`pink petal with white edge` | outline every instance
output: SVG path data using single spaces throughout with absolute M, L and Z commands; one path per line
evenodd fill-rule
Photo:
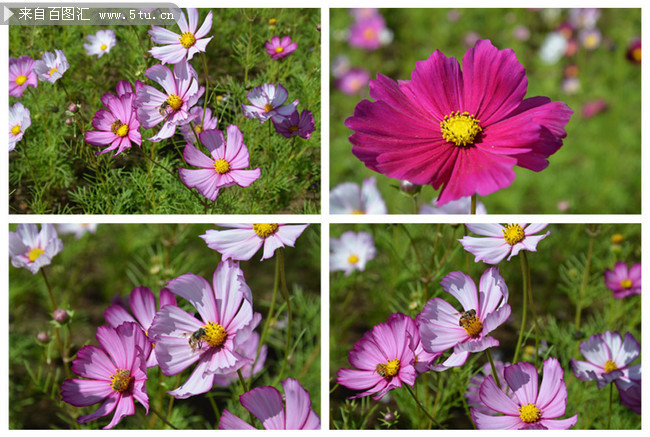
M 107 415 L 111 413 L 115 409 L 118 402 L 121 396 L 118 392 L 112 392 L 111 394 L 98 409 L 94 412 L 88 415 L 79 417 L 76 421 L 80 424 L 86 423 Z
M 594 334 L 586 341 L 581 343 L 579 347 L 582 354 L 588 362 L 604 367 L 606 361 L 611 358 L 610 352 L 608 347 L 605 343 L 601 334 Z
M 540 420 L 539 424 L 549 430 L 565 430 L 569 429 L 574 426 L 577 422 L 578 415 L 577 414 L 573 416 L 565 419 L 562 419 Z
M 243 406 L 257 418 L 261 421 L 265 429 L 285 429 L 285 420 L 284 407 L 282 397 L 279 391 L 272 387 L 265 386 L 256 388 L 240 396 L 240 401 Z
M 198 26 L 199 14 L 197 9 L 195 8 L 187 8 L 187 16 L 188 24 L 187 31 L 193 33 L 191 34 L 195 34 Z
M 443 363 L 431 366 L 431 370 L 438 372 L 441 372 L 450 369 L 450 368 L 462 366 L 466 361 L 469 355 L 469 352 L 458 352 L 454 351 Z
M 442 286 L 445 291 L 455 297 L 461 304 L 464 310 L 468 311 L 472 309 L 479 310 L 479 302 L 476 287 L 471 277 L 466 274 L 458 271 L 449 274 L 442 278 L 441 283 Z
M 239 265 L 231 260 L 225 260 L 218 265 L 213 275 L 213 302 L 217 302 L 215 308 L 210 310 L 214 313 L 211 319 L 205 319 L 221 324 L 226 327 L 230 321 L 234 318 L 238 311 L 244 298 L 241 284 L 243 280 L 243 273 L 239 267 Z
M 566 411 L 567 390 L 563 379 L 564 372 L 557 359 L 551 358 L 544 362 L 543 369 L 543 376 L 538 395 L 536 405 L 541 411 L 541 415 L 542 419 L 552 419 L 560 417 L 564 415 Z
M 472 419 L 478 430 L 515 430 L 524 428 L 524 424 L 518 416 L 495 416 L 484 414 L 472 408 L 471 413 Z
M 471 232 L 479 235 L 499 238 L 503 239 L 504 237 L 503 231 L 504 229 L 503 225 L 490 223 L 486 224 L 469 224 L 464 224 Z
M 189 367 L 201 357 L 204 351 L 199 349 L 193 351 L 189 345 L 189 337 L 193 331 L 189 331 L 186 337 L 181 338 L 167 337 L 158 337 L 154 351 L 156 359 L 162 372 L 167 376 L 176 375 Z
M 258 179 L 260 178 L 261 172 L 259 168 L 248 170 L 234 170 L 228 173 L 229 175 L 237 185 L 244 188 L 249 186 Z
M 506 304 L 495 311 L 490 313 L 483 321 L 483 335 L 487 335 L 504 323 L 509 317 L 511 313 L 511 307 Z
M 484 263 L 495 265 L 502 261 L 511 251 L 511 246 L 502 239 L 464 236 L 463 238 L 459 240 L 465 250 L 475 255 L 475 262 L 483 261 Z
M 579 379 L 583 381 L 590 381 L 600 379 L 604 371 L 603 367 L 584 361 L 579 361 L 571 358 L 572 369 L 575 376 Z
M 266 238 L 264 242 L 264 246 L 263 255 L 261 260 L 268 259 L 273 257 L 274 253 L 277 248 L 283 247 L 282 242 L 274 235 L 273 235 Z
M 613 359 L 619 368 L 625 367 L 632 363 L 640 354 L 640 344 L 629 332 L 625 334 L 623 342 L 619 347 L 615 348 L 611 346 L 610 347 Z
M 129 305 L 134 315 L 138 320 L 141 326 L 147 329 L 151 326 L 154 317 L 157 310 L 155 298 L 152 292 L 149 288 L 140 286 L 142 287 L 136 287 L 131 293 L 129 299 Z
M 486 270 L 481 276 L 479 284 L 479 295 L 480 309 L 477 308 L 477 316 L 482 320 L 490 313 L 491 313 L 500 305 L 498 304 L 504 305 L 508 298 L 508 288 L 503 278 L 499 273 L 498 267 L 493 267 Z
M 295 242 L 302 232 L 310 225 L 307 224 L 303 225 L 281 225 L 274 235 L 281 241 L 283 245 L 287 246 L 294 247 Z
M 167 29 L 160 27 L 156 26 L 152 26 L 152 29 L 148 31 L 150 35 L 153 42 L 157 44 L 163 44 L 167 45 L 178 44 L 180 45 L 180 35 Z
M 187 55 L 187 60 L 191 60 L 195 54 L 202 52 L 206 52 L 207 46 L 213 37 L 209 37 L 209 38 L 198 39 L 193 46 L 189 48 Z
M 63 401 L 77 407 L 89 406 L 100 402 L 112 394 L 111 380 L 96 380 L 74 379 L 65 380 L 61 387 L 61 396 Z
M 217 305 L 215 301 L 215 294 L 207 281 L 202 277 L 191 273 L 187 273 L 169 281 L 167 288 L 173 293 L 187 300 L 192 306 L 196 308 L 204 322 L 214 321 L 218 314 Z
M 516 397 L 520 405 L 533 404 L 537 404 L 538 384 L 538 372 L 532 364 L 526 362 L 522 362 L 505 368 L 504 373 L 508 385 Z M 495 408 L 491 406 L 489 408 Z
M 157 312 L 149 332 L 149 336 L 153 338 L 156 342 L 164 337 L 177 339 L 183 337 L 187 337 L 187 334 L 196 331 L 204 325 L 192 315 L 186 312 L 177 306 L 167 305 Z M 185 338 L 185 343 L 188 343 L 188 338 Z
M 172 94 L 178 95 L 178 91 L 176 86 L 176 82 L 173 74 L 169 67 L 162 65 L 155 65 L 145 70 L 145 76 L 151 80 L 156 82 L 164 88 L 165 92 L 168 96 Z
M 544 230 L 548 225 L 548 223 L 532 223 L 525 226 L 523 226 L 525 235 L 530 235 L 535 234 Z
M 517 255 L 521 250 L 525 250 L 533 252 L 536 252 L 536 247 L 539 242 L 540 241 L 550 234 L 550 231 L 545 234 L 536 236 L 527 236 L 520 242 L 512 246 L 512 250 L 507 260 L 509 261 L 512 257 Z
M 209 357 L 203 357 L 198 363 L 189 377 L 182 386 L 174 390 L 167 392 L 171 395 L 178 399 L 184 399 L 196 395 L 208 392 L 212 388 L 215 376 L 207 374 L 210 362 Z
M 195 37 L 197 40 L 203 38 L 209 32 L 210 32 L 213 21 L 213 15 L 211 10 L 207 15 L 203 23 L 199 29 L 195 32 Z M 212 38 L 211 36 L 210 39 Z
M 201 143 L 213 154 L 216 150 L 220 151 L 220 158 L 225 155 L 223 151 L 226 144 L 223 132 L 219 130 L 215 129 L 210 129 L 202 132 L 199 136 Z
M 205 235 L 201 236 L 206 242 L 211 249 L 216 250 L 222 254 L 224 259 L 231 258 L 237 260 L 250 260 L 257 251 L 262 246 L 263 242 L 255 233 L 252 229 L 233 229 L 220 231 L 212 230 L 208 230 Z
M 479 394 L 481 401 L 489 408 L 507 415 L 519 417 L 519 405 L 499 388 L 496 384 L 492 375 L 488 375 L 484 380 L 480 387 Z M 503 385 L 506 381 L 499 381 Z
M 194 170 L 192 169 L 181 169 L 179 171 L 179 175 L 184 184 L 191 188 L 196 188 L 203 196 L 212 201 L 216 200 L 219 192 L 217 175 L 215 171 L 207 169 Z
M 491 337 L 484 336 L 475 339 L 471 338 L 464 342 L 457 344 L 454 348 L 454 352 L 457 353 L 468 352 L 473 353 L 480 352 L 489 348 L 499 346 L 499 341 Z
M 207 169 L 212 169 L 214 174 L 214 160 L 204 154 L 191 144 L 187 143 L 184 149 L 183 153 L 183 157 L 186 162 L 190 165 Z
M 111 421 L 107 426 L 103 427 L 103 429 L 110 429 L 117 425 L 121 420 L 123 418 L 129 415 L 133 415 L 135 412 L 135 408 L 134 401 L 132 396 L 128 396 L 122 395 L 118 401 L 115 410 L 115 412 Z
M 156 135 L 148 139 L 153 142 L 157 142 L 171 137 L 175 134 L 176 130 L 176 125 L 169 122 L 170 121 L 165 121 L 163 125 Z
M 432 353 L 438 353 L 443 352 L 468 338 L 468 334 L 459 324 L 461 314 L 456 309 L 443 299 L 439 298 L 434 298 L 427 303 L 418 317 L 417 320 L 422 345 L 425 351 Z
M 218 430 L 256 430 L 256 428 L 241 419 L 225 409 L 222 414 L 219 423 Z

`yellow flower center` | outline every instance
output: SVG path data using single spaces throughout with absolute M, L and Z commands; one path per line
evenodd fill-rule
M 27 77 L 24 75 L 20 75 L 16 77 L 15 81 L 18 86 L 22 85 L 27 81 Z
M 611 237 L 611 242 L 614 244 L 621 244 L 624 240 L 624 239 L 623 235 L 619 234 L 613 234 Z
M 11 128 L 11 131 L 12 135 L 17 136 L 21 131 L 21 126 L 19 125 L 15 125 L 15 126 Z
M 355 264 L 359 261 L 359 257 L 356 255 L 353 254 L 348 257 L 348 262 L 351 264 Z
M 56 67 L 49 70 L 49 74 L 50 76 L 57 72 L 59 70 L 56 68 Z
M 31 262 L 35 262 L 39 257 L 45 253 L 44 249 L 38 248 L 34 248 L 29 251 L 28 256 L 28 257 Z
M 168 104 L 173 110 L 177 110 L 181 108 L 183 101 L 180 97 L 174 94 L 168 96 L 167 100 L 166 100 Z
M 445 140 L 458 146 L 469 146 L 473 145 L 476 138 L 482 130 L 480 125 L 480 121 L 475 118 L 467 112 L 460 113 L 460 111 L 456 111 L 444 117 L 444 119 L 440 124 L 441 132 Z
M 520 416 L 521 420 L 526 423 L 533 423 L 538 421 L 541 417 L 541 411 L 537 408 L 535 404 L 527 404 L 519 407 Z
M 586 48 L 592 48 L 596 47 L 599 41 L 599 40 L 598 36 L 594 34 L 589 34 L 585 39 L 584 43 Z
M 253 223 L 253 229 L 258 236 L 263 239 L 268 237 L 276 232 L 278 228 L 278 224 L 270 223 Z
M 101 49 L 102 51 L 107 49 L 107 45 L 106 44 L 102 44 L 100 47 L 100 51 Z
M 126 369 L 116 369 L 116 373 L 111 377 L 111 388 L 115 391 L 122 393 L 128 390 L 131 384 L 134 379 L 131 375 L 130 371 Z
M 289 127 L 289 132 L 292 133 L 293 133 L 299 130 L 299 127 L 297 126 L 293 126 Z
M 126 124 L 121 124 L 117 130 L 116 130 L 115 134 L 120 137 L 124 137 L 128 135 L 129 130 L 129 126 Z
M 376 372 L 381 376 L 386 378 L 395 376 L 399 372 L 400 366 L 400 360 L 398 359 L 388 361 L 386 364 L 381 363 L 376 365 Z
M 275 50 L 276 53 L 282 53 L 284 50 L 284 48 L 282 47 L 277 47 Z
M 463 328 L 470 337 L 474 338 L 479 336 L 483 329 L 483 325 L 480 319 L 476 315 L 476 310 L 471 310 L 464 313 L 461 317 L 459 321 L 459 325 Z
M 203 132 L 203 126 L 201 125 L 196 125 L 195 127 L 195 131 L 200 134 L 201 133 Z
M 191 47 L 195 44 L 196 40 L 195 36 L 190 32 L 184 32 L 179 39 L 182 46 L 187 49 Z
M 271 18 L 271 20 L 270 18 L 268 22 L 269 24 L 270 25 L 274 25 L 278 22 L 277 21 L 275 18 Z
M 363 215 L 364 213 L 363 211 L 359 210 L 354 210 L 350 213 L 352 214 L 359 215 Z
M 609 360 L 607 360 L 604 366 L 605 373 L 609 373 L 618 369 L 616 365 L 613 361 Z
M 266 113 L 267 113 L 273 110 L 274 108 L 271 103 L 268 103 L 264 105 L 264 109 Z
M 219 324 L 213 322 L 209 322 L 209 323 L 203 326 L 203 328 L 205 331 L 204 339 L 208 344 L 211 348 L 217 347 L 223 345 L 227 337 L 227 333 L 223 327 Z
M 230 170 L 230 166 L 228 162 L 224 159 L 219 159 L 214 162 L 214 168 L 216 172 L 220 174 L 224 174 L 226 173 Z
M 641 52 L 641 48 L 634 48 L 632 52 L 632 57 L 635 61 L 640 62 L 641 62 L 642 53 Z
M 375 30 L 371 28 L 368 28 L 364 30 L 363 35 L 364 38 L 369 41 L 375 39 L 376 35 L 376 31 Z
M 520 225 L 516 224 L 510 224 L 505 226 L 503 230 L 503 235 L 505 240 L 508 244 L 513 245 L 522 241 L 525 237 L 523 229 Z
M 620 286 L 625 289 L 629 289 L 631 288 L 633 284 L 631 280 L 629 279 L 625 279 L 620 282 Z

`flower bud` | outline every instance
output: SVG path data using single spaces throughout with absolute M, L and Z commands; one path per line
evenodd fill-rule
M 65 323 L 68 319 L 68 314 L 66 310 L 59 308 L 60 309 L 56 309 L 53 313 L 53 319 L 59 323 Z
M 69 126 L 73 124 L 73 120 L 69 118 L 67 118 L 66 117 L 65 124 Z
M 76 104 L 73 103 L 68 106 L 68 110 L 73 113 L 75 113 L 77 112 L 79 108 Z
M 405 193 L 410 195 L 414 195 L 418 193 L 421 189 L 421 186 L 413 183 L 407 180 L 402 180 L 400 183 L 400 187 L 401 191 Z
M 48 332 L 42 331 L 37 334 L 37 340 L 41 343 L 48 343 L 50 338 Z

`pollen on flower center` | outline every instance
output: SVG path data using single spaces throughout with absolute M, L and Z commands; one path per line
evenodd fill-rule
M 633 59 L 638 62 L 641 62 L 642 56 L 641 48 L 635 48 L 634 50 L 633 48 L 632 55 Z
M 536 407 L 533 403 L 524 405 L 519 408 L 520 416 L 521 420 L 526 423 L 533 423 L 538 421 L 541 417 L 541 413 L 540 409 Z
M 225 342 L 227 337 L 227 333 L 223 327 L 219 324 L 212 322 L 210 322 L 202 327 L 205 331 L 205 335 L 204 338 L 206 342 L 212 348 L 220 346 Z
M 201 125 L 196 125 L 195 127 L 195 131 L 200 134 L 201 133 L 203 132 L 203 126 Z
M 463 313 L 460 319 L 459 324 L 466 332 L 470 337 L 474 338 L 479 336 L 483 329 L 483 325 L 480 319 L 474 315 L 477 313 L 474 311 Z
M 230 171 L 230 164 L 224 159 L 219 159 L 214 162 L 214 168 L 216 172 L 220 174 L 224 174 Z
M 299 130 L 299 127 L 297 126 L 290 126 L 289 128 L 289 132 L 292 133 L 293 133 Z
M 525 238 L 525 234 L 522 227 L 518 224 L 510 224 L 505 226 L 503 230 L 503 235 L 505 240 L 508 244 L 513 245 L 520 242 Z
M 196 40 L 195 36 L 190 32 L 184 32 L 179 39 L 181 44 L 184 48 L 189 48 L 193 46 L 195 44 Z
M 126 369 L 116 369 L 115 373 L 111 378 L 111 387 L 114 391 L 122 393 L 128 390 L 131 384 L 134 379 L 131 375 L 130 370 Z
M 605 373 L 609 373 L 613 371 L 618 370 L 618 368 L 615 363 L 611 360 L 607 360 L 604 366 Z
M 264 111 L 267 113 L 273 110 L 274 108 L 272 104 L 270 103 L 266 103 L 264 106 Z
M 276 53 L 282 53 L 284 50 L 284 48 L 282 47 L 277 47 L 275 50 Z
M 460 113 L 460 111 L 456 111 L 444 117 L 444 119 L 440 124 L 441 132 L 445 140 L 458 146 L 470 146 L 474 144 L 476 138 L 482 131 L 479 121 L 467 112 Z
M 59 70 L 55 67 L 49 70 L 49 74 L 50 76 L 57 72 Z
M 169 95 L 166 101 L 173 110 L 177 110 L 181 108 L 183 101 L 178 95 L 172 94 L 170 95 Z
M 11 128 L 11 132 L 14 136 L 18 135 L 21 131 L 21 126 L 19 125 L 15 125 L 15 126 Z
M 126 137 L 129 131 L 129 126 L 126 124 L 121 124 L 115 133 L 116 135 L 120 137 Z
M 631 280 L 626 278 L 620 282 L 620 286 L 625 289 L 629 289 L 631 288 L 633 284 Z
M 28 78 L 24 75 L 20 75 L 16 77 L 15 81 L 17 85 L 22 85 L 26 82 Z
M 359 261 L 359 257 L 357 255 L 353 254 L 348 257 L 348 262 L 351 264 L 355 264 Z
M 107 45 L 106 44 L 102 44 L 100 47 L 100 51 L 101 49 L 102 51 L 107 49 Z
M 39 257 L 45 253 L 44 249 L 38 248 L 34 248 L 29 251 L 28 256 L 28 257 L 31 262 L 35 262 Z
M 400 367 L 400 360 L 398 359 L 388 361 L 386 364 L 381 363 L 377 364 L 375 369 L 377 373 L 381 376 L 386 378 L 394 376 L 398 374 Z
M 253 228 L 254 232 L 261 238 L 266 238 L 275 233 L 278 228 L 278 224 L 270 223 L 254 223 Z
M 376 31 L 375 30 L 371 28 L 366 28 L 363 33 L 363 37 L 367 40 L 371 40 L 375 39 L 376 35 Z

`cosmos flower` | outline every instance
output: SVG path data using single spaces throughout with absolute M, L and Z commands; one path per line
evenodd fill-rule
M 641 413 L 641 369 L 639 366 L 637 374 L 631 376 L 629 382 L 622 378 L 615 380 L 616 386 L 619 392 L 621 403 L 623 405 L 640 415 Z
M 263 369 L 267 355 L 268 349 L 267 345 L 262 345 L 253 370 L 253 361 L 248 362 L 237 371 L 241 372 L 243 378 L 247 379 L 259 373 Z M 257 332 L 253 332 L 249 338 L 246 341 L 242 342 L 236 350 L 236 352 L 243 356 L 254 360 L 259 346 L 260 336 Z M 228 387 L 233 381 L 239 381 L 239 377 L 237 372 L 233 372 L 225 375 L 215 375 L 214 380 L 215 386 Z
M 421 340 L 419 329 L 415 320 L 411 317 L 407 315 L 405 316 L 401 314 L 394 314 L 390 317 L 405 317 L 406 323 L 405 329 L 411 340 L 409 347 L 414 352 L 414 359 L 413 364 L 417 375 L 423 374 L 429 370 L 432 362 L 442 354 L 438 353 L 431 353 L 424 350 Z
M 484 380 L 480 388 L 480 398 L 485 407 L 496 411 L 505 415 L 496 416 L 483 413 L 475 409 L 471 409 L 471 415 L 475 425 L 479 429 L 543 429 L 562 430 L 572 428 L 577 421 L 577 415 L 564 419 L 557 419 L 566 413 L 567 392 L 566 385 L 563 378 L 564 372 L 556 358 L 549 358 L 543 364 L 543 378 L 540 386 L 538 386 L 538 374 L 535 366 L 527 362 L 521 362 L 505 368 L 504 373 L 505 381 L 514 395 L 514 399 L 506 395 L 496 384 L 491 374 Z
M 592 29 L 584 29 L 580 31 L 579 36 L 579 40 L 582 45 L 586 50 L 591 51 L 595 49 L 600 45 L 602 38 L 601 32 L 598 29 L 594 28 Z
M 72 367 L 73 372 L 86 379 L 67 379 L 61 387 L 61 396 L 63 401 L 78 407 L 83 407 L 103 402 L 101 406 L 92 414 L 76 419 L 80 425 L 115 412 L 111 421 L 104 429 L 111 429 L 120 422 L 122 418 L 135 413 L 134 399 L 143 405 L 148 412 L 148 397 L 146 389 L 147 374 L 144 357 L 151 353 L 151 346 L 144 333 L 135 323 L 128 322 L 117 328 L 102 326 L 97 328 L 96 337 L 101 347 L 90 345 L 81 348 L 73 362 Z
M 371 14 L 371 16 L 357 19 L 350 28 L 348 42 L 353 47 L 362 48 L 368 50 L 374 50 L 379 48 L 382 44 L 380 37 L 386 28 L 385 20 L 382 15 L 378 13 Z
M 97 55 L 99 59 L 105 54 L 109 53 L 112 47 L 116 46 L 116 36 L 114 31 L 109 29 L 110 30 L 99 30 L 96 34 L 87 36 L 86 39 L 88 42 L 83 44 L 86 51 L 89 56 Z
M 27 86 L 37 87 L 37 78 L 33 69 L 35 61 L 30 56 L 22 56 L 18 58 L 9 57 L 9 95 L 16 97 L 21 97 Z
M 372 235 L 366 232 L 362 232 L 356 233 L 352 231 L 346 231 L 338 238 L 330 238 L 330 271 L 344 271 L 346 276 L 350 275 L 354 270 L 363 271 L 367 262 L 373 259 L 376 255 L 376 251 Z
M 294 52 L 297 48 L 297 43 L 291 41 L 291 39 L 288 35 L 281 38 L 278 36 L 273 36 L 270 41 L 265 41 L 265 44 L 264 44 L 266 52 L 270 55 L 271 59 L 275 60 L 283 58 Z
M 471 214 L 471 197 L 464 197 L 450 202 L 449 202 L 441 206 L 437 206 L 438 202 L 435 198 L 430 204 L 423 205 L 420 211 L 420 214 Z M 476 210 L 476 214 L 487 214 L 485 205 L 481 202 L 477 200 Z
M 155 296 L 149 288 L 141 286 L 133 289 L 129 296 L 129 306 L 133 314 L 133 317 L 123 306 L 116 304 L 110 305 L 104 312 L 104 318 L 111 327 L 116 328 L 126 322 L 134 322 L 143 330 L 149 342 L 148 332 L 153 322 L 157 309 Z M 160 290 L 160 309 L 166 305 L 172 305 L 177 306 L 177 302 L 175 296 L 168 289 L 164 288 Z M 155 354 L 150 354 L 145 357 L 147 369 L 158 365 Z
M 441 371 L 464 364 L 471 352 L 479 352 L 499 345 L 499 341 L 488 335 L 506 321 L 512 311 L 508 303 L 508 287 L 495 266 L 486 270 L 481 277 L 478 291 L 471 277 L 459 271 L 453 272 L 444 277 L 441 282 L 443 289 L 457 299 L 463 308 L 460 312 L 445 300 L 440 298 L 431 299 L 416 318 L 424 351 L 439 354 L 453 347 L 453 353 L 441 364 L 431 366 L 432 370 Z
M 9 254 L 13 266 L 19 268 L 26 268 L 34 274 L 38 272 L 40 268 L 50 264 L 53 257 L 63 250 L 63 243 L 58 237 L 56 230 L 53 224 L 42 224 L 40 233 L 36 224 L 29 223 L 25 224 L 17 224 L 17 232 L 9 232 Z
M 331 63 L 331 68 L 332 74 L 331 72 L 332 77 L 337 78 L 337 79 L 350 70 L 350 62 L 349 58 L 345 55 L 338 55 Z
M 346 182 L 338 185 L 330 191 L 330 214 L 387 214 L 387 209 L 379 191 L 376 186 L 376 178 L 372 177 L 364 179 L 361 185 L 351 182 Z
M 66 234 L 74 234 L 77 239 L 81 238 L 84 234 L 89 233 L 95 233 L 98 225 L 97 223 L 69 223 L 67 224 L 58 224 L 57 227 L 59 233 Z
M 599 390 L 603 388 L 608 384 L 618 379 L 622 379 L 626 382 L 630 382 L 630 375 L 640 374 L 640 364 L 630 365 L 640 355 L 640 344 L 628 331 L 623 340 L 618 332 L 605 331 L 601 334 L 595 334 L 580 344 L 580 351 L 587 361 L 579 361 L 572 358 L 571 362 L 574 374 L 579 379 L 583 381 L 596 381 Z
M 358 68 L 353 68 L 342 74 L 335 84 L 338 89 L 345 94 L 350 95 L 358 94 L 367 87 L 370 79 L 370 74 L 365 70 Z
M 607 102 L 601 98 L 597 98 L 599 99 L 592 100 L 584 103 L 582 110 L 582 115 L 583 119 L 588 119 L 593 117 L 607 110 L 608 106 Z
M 189 143 L 196 144 L 196 137 L 205 131 L 210 130 L 217 129 L 218 124 L 218 120 L 216 116 L 213 117 L 212 112 L 210 108 L 205 108 L 205 115 L 202 107 L 196 106 L 189 111 L 191 120 L 194 125 L 194 132 L 192 131 L 192 127 L 188 124 L 180 125 L 179 130 L 188 144 Z
M 570 8 L 568 12 L 569 18 L 569 23 L 575 28 L 591 29 L 595 27 L 600 17 L 601 13 L 598 8 Z
M 183 155 L 186 162 L 191 165 L 198 167 L 200 169 L 179 169 L 180 178 L 186 186 L 197 189 L 202 195 L 213 202 L 217 199 L 220 189 L 235 185 L 242 187 L 247 187 L 260 177 L 260 168 L 245 170 L 249 165 L 249 155 L 247 147 L 243 142 L 242 133 L 236 125 L 231 125 L 226 128 L 227 140 L 220 130 L 208 130 L 201 133 L 199 137 L 202 144 L 212 153 L 209 158 L 190 143 L 186 144 Z
M 154 137 L 150 138 L 151 141 L 156 142 L 173 136 L 178 125 L 187 124 L 192 120 L 189 112 L 204 92 L 204 88 L 198 86 L 198 77 L 196 71 L 190 66 L 184 58 L 174 65 L 173 73 L 166 65 L 154 65 L 145 71 L 145 75 L 150 79 L 160 84 L 164 88 L 165 94 L 151 86 L 147 85 L 136 91 L 135 105 L 138 119 L 146 130 L 163 122 L 161 129 Z
M 379 14 L 378 8 L 350 8 L 348 12 L 355 20 L 367 19 Z
M 343 368 L 338 371 L 337 376 L 338 383 L 352 390 L 364 390 L 350 398 L 359 398 L 372 395 L 374 400 L 379 400 L 390 390 L 401 387 L 403 383 L 413 386 L 416 376 L 416 370 L 414 366 L 415 354 L 411 347 L 411 338 L 407 331 L 410 317 L 399 313 L 393 313 L 386 322 L 377 325 L 363 335 L 361 339 L 357 341 L 350 352 L 348 359 L 353 369 Z
M 297 429 L 316 430 L 320 429 L 320 419 L 311 407 L 309 392 L 303 388 L 297 380 L 289 378 L 282 382 L 284 392 L 284 396 L 274 387 L 266 386 L 258 387 L 240 395 L 240 401 L 243 406 L 262 423 L 263 428 L 269 430 L 288 429 L 293 430 Z M 238 429 L 257 429 L 233 414 L 225 408 L 219 423 L 219 430 Z
M 636 38 L 631 41 L 627 49 L 626 54 L 626 58 L 630 61 L 640 66 L 642 57 L 641 42 L 641 38 Z
M 232 229 L 216 230 L 207 230 L 206 234 L 199 236 L 207 242 L 208 247 L 221 253 L 224 260 L 229 258 L 235 260 L 249 260 L 263 245 L 264 249 L 261 260 L 271 258 L 277 248 L 286 246 L 293 247 L 297 239 L 309 224 L 299 225 L 292 225 L 272 223 L 242 223 L 238 224 L 230 223 L 218 224 L 218 226 Z
M 641 293 L 641 264 L 635 263 L 632 267 L 628 269 L 627 264 L 623 262 L 617 262 L 612 270 L 606 270 L 604 275 L 605 279 L 605 283 L 608 288 L 613 291 L 613 298 L 623 298 Z
M 370 84 L 370 95 L 375 101 L 362 100 L 355 108 L 354 115 L 346 120 L 345 125 L 355 132 L 350 138 L 353 153 L 369 168 L 392 178 L 405 179 L 419 185 L 431 185 L 436 189 L 442 187 L 438 199 L 438 205 L 476 194 L 484 196 L 509 186 L 515 179 L 514 165 L 540 172 L 548 166 L 547 158 L 561 147 L 565 124 L 569 121 L 572 110 L 562 102 L 551 102 L 546 96 L 523 99 L 528 85 L 525 71 L 512 50 L 499 50 L 487 40 L 481 40 L 464 55 L 462 73 L 457 59 L 445 57 L 438 49 L 426 60 L 417 62 L 410 80 L 396 82 L 380 74 Z
M 63 51 L 57 49 L 53 55 L 51 52 L 45 52 L 41 60 L 36 60 L 34 64 L 33 70 L 41 81 L 47 81 L 54 84 L 58 79 L 62 77 L 65 72 L 70 66 Z
M 287 117 L 279 120 L 273 119 L 272 120 L 274 127 L 277 133 L 287 138 L 298 136 L 305 139 L 309 139 L 312 133 L 315 129 L 314 119 L 311 111 L 307 110 L 304 110 L 299 114 L 297 110 Z
M 497 264 L 503 260 L 506 256 L 508 261 L 522 250 L 526 250 L 536 252 L 536 247 L 539 242 L 551 233 L 549 231 L 540 235 L 533 235 L 544 230 L 549 225 L 544 223 L 537 223 L 535 224 L 509 224 L 504 226 L 500 224 L 466 224 L 467 228 L 474 233 L 488 238 L 466 236 L 459 240 L 465 249 L 476 257 L 475 262 L 482 261 L 489 264 Z
M 30 111 L 19 102 L 17 102 L 9 108 L 8 120 L 9 124 L 9 153 L 15 149 L 16 145 L 23 137 L 26 129 L 31 126 L 31 122 Z
M 220 263 L 214 273 L 212 286 L 202 277 L 189 273 L 169 281 L 167 288 L 173 293 L 187 300 L 197 311 L 200 319 L 174 305 L 166 305 L 157 312 L 149 331 L 149 336 L 156 345 L 154 349 L 158 363 L 164 375 L 169 376 L 177 374 L 198 361 L 194 370 L 186 382 L 180 387 L 168 393 L 179 399 L 207 392 L 213 387 L 215 375 L 231 374 L 253 360 L 242 355 L 236 351 L 250 336 L 259 323 L 262 315 L 253 312 L 251 291 L 245 281 L 243 273 L 237 264 L 230 259 Z
M 149 33 L 153 42 L 157 44 L 164 44 L 164 46 L 154 47 L 149 51 L 153 57 L 161 61 L 164 66 L 165 63 L 176 64 L 184 60 L 187 61 L 191 60 L 196 53 L 205 52 L 207 45 L 213 37 L 204 38 L 211 30 L 213 16 L 212 11 L 208 12 L 205 20 L 197 31 L 199 16 L 197 8 L 187 8 L 187 17 L 181 12 L 177 21 L 181 33 L 180 35 L 162 27 L 153 26 Z
M 292 103 L 282 106 L 288 97 L 288 91 L 281 85 L 275 85 L 267 83 L 253 89 L 247 95 L 248 100 L 253 105 L 246 105 L 242 104 L 242 109 L 245 117 L 253 119 L 257 119 L 262 123 L 272 118 L 275 121 L 280 121 L 294 113 L 299 102 L 297 99 Z
M 480 388 L 484 380 L 492 374 L 491 366 L 489 362 L 486 362 L 478 373 L 472 377 L 465 395 L 468 407 L 469 407 L 481 413 L 494 416 L 500 414 L 496 411 L 491 409 L 484 405 L 480 398 Z M 516 398 L 508 386 L 504 374 L 504 370 L 506 366 L 510 366 L 510 363 L 504 363 L 500 361 L 494 361 L 495 367 L 498 376 L 501 389 L 506 395 L 514 401 L 516 401 Z

